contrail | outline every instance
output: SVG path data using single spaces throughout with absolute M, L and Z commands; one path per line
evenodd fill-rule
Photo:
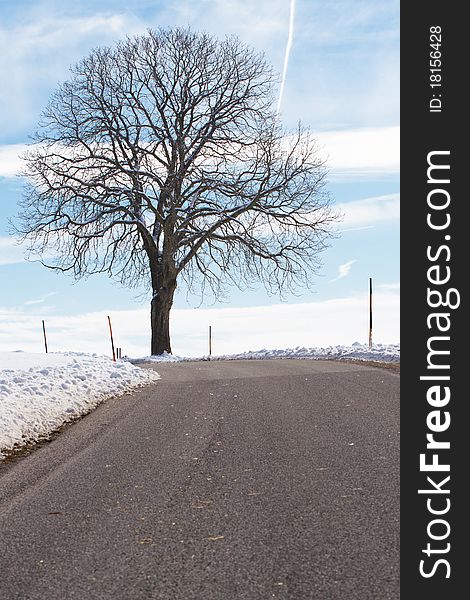
M 286 45 L 284 61 L 282 76 L 279 95 L 276 112 L 276 116 L 280 115 L 279 114 L 283 97 L 286 77 L 293 38 L 295 11 L 296 0 L 291 0 L 290 5 L 290 11 L 289 26 L 288 37 Z

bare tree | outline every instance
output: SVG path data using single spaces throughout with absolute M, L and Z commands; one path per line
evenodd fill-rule
M 273 111 L 277 79 L 263 58 L 232 36 L 223 41 L 185 29 L 150 31 L 145 36 L 128 39 L 112 48 L 97 48 L 73 68 L 71 78 L 57 89 L 45 110 L 32 145 L 25 157 L 27 184 L 17 227 L 46 267 L 72 272 L 76 278 L 92 273 L 107 272 L 126 285 L 139 286 L 144 282 L 151 290 L 151 354 L 171 352 L 169 318 L 178 279 L 183 278 L 190 290 L 210 288 L 217 298 L 223 284 L 259 280 L 273 293 L 309 283 L 336 217 L 324 192 L 325 170 L 309 132 L 299 127 L 293 134 L 282 130 Z M 57 258 L 48 261 L 44 257 L 53 247 Z

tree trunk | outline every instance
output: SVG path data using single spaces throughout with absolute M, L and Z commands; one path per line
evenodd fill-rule
M 173 299 L 176 288 L 176 280 L 170 280 L 166 285 L 162 285 L 154 296 L 151 303 L 151 355 L 160 355 L 166 352 L 171 354 L 170 329 L 170 311 L 173 303 Z

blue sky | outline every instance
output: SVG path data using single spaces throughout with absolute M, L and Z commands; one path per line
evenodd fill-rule
M 219 342 L 220 351 L 256 350 L 258 346 L 320 345 L 367 340 L 367 278 L 373 277 L 377 308 L 375 342 L 399 342 L 398 298 L 399 289 L 399 2 L 297 0 L 291 49 L 280 113 L 285 125 L 293 128 L 300 119 L 317 136 L 330 168 L 328 190 L 345 215 L 338 237 L 323 255 L 323 269 L 315 281 L 315 291 L 284 299 L 293 310 L 286 312 L 278 297 L 270 297 L 260 288 L 246 294 L 231 288 L 224 303 L 200 307 L 199 298 L 187 298 L 184 288 L 178 291 L 173 317 L 174 351 L 180 354 L 204 354 L 207 323 L 219 322 L 224 310 L 238 311 L 233 322 L 243 322 L 243 315 L 259 310 L 256 333 L 249 336 L 227 328 Z M 43 317 L 55 330 L 55 350 L 107 351 L 107 340 L 98 325 L 104 313 L 114 315 L 121 346 L 132 355 L 148 352 L 147 296 L 110 282 L 105 276 L 95 276 L 78 282 L 25 261 L 22 249 L 13 245 L 6 222 L 14 216 L 23 185 L 18 177 L 18 155 L 34 129 L 42 109 L 58 83 L 67 78 L 69 67 L 97 45 L 109 45 L 117 40 L 159 26 L 186 25 L 221 36 L 233 33 L 265 54 L 277 70 L 282 72 L 289 26 L 290 0 L 241 0 L 141 1 L 99 0 L 80 2 L 0 0 L 0 68 L 2 75 L 0 99 L 0 350 L 24 349 L 42 351 L 38 325 Z M 273 322 L 260 317 L 270 305 L 270 319 L 290 319 L 286 332 L 273 336 Z M 306 324 L 295 307 L 309 304 L 311 325 Z M 318 324 L 314 315 L 323 315 Z

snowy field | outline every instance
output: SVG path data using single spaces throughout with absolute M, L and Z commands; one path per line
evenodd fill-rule
M 145 362 L 177 362 L 193 360 L 207 360 L 208 357 L 192 358 L 168 355 L 160 357 L 128 358 L 115 362 L 106 357 L 79 353 L 58 353 L 40 354 L 21 352 L 0 352 L 0 460 L 4 451 L 46 438 L 64 423 L 87 413 L 107 398 L 118 395 L 159 379 L 159 375 L 154 371 L 144 370 L 134 365 Z M 211 356 L 211 360 L 291 358 L 326 359 L 353 359 L 389 362 L 400 362 L 400 345 L 376 345 L 371 348 L 357 343 L 350 346 L 334 346 L 323 348 L 300 348 L 281 350 L 263 350 L 234 355 Z

